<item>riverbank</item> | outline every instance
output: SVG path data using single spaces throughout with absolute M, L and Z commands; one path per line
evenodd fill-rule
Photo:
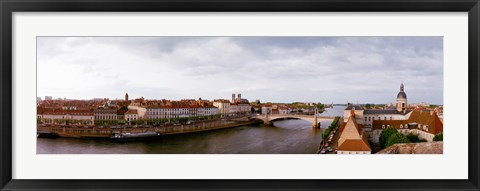
M 133 127 L 131 126 L 123 128 L 102 127 L 84 128 L 69 127 L 53 126 L 45 126 L 37 127 L 37 132 L 49 132 L 57 134 L 59 137 L 72 138 L 109 138 L 115 133 L 127 132 L 129 133 L 152 132 L 157 132 L 163 135 L 168 135 L 189 133 L 229 128 L 241 126 L 257 124 L 261 124 L 261 121 L 251 120 L 247 118 L 237 118 L 239 119 L 227 120 L 218 120 L 214 121 L 204 122 L 195 123 L 187 125 L 165 126 L 137 127 Z

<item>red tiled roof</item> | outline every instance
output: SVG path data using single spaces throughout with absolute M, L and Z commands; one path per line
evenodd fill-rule
M 52 111 L 44 111 L 43 113 L 39 113 L 39 114 L 50 115 L 83 115 L 93 116 L 94 115 L 93 111 L 89 110 L 54 110 Z
M 137 114 L 137 110 L 135 109 L 131 109 L 130 111 L 130 109 L 126 112 L 124 113 L 127 114 Z
M 385 126 L 389 125 L 392 127 L 399 129 L 401 124 L 410 124 L 412 123 L 421 124 L 422 126 L 419 130 L 425 131 L 424 130 L 422 125 L 426 125 L 428 128 L 428 133 L 435 134 L 439 134 L 437 133 L 443 132 L 443 124 L 434 111 L 417 110 L 413 110 L 408 119 L 406 120 L 374 120 L 372 124 L 372 129 L 382 129 L 382 125 L 386 125 Z M 413 128 L 418 129 L 418 127 L 413 127 Z
M 340 134 L 339 144 L 339 150 L 352 151 L 371 151 L 370 147 L 366 138 L 367 136 L 364 135 L 363 126 L 359 125 L 356 121 L 353 113 L 348 119 L 346 123 L 342 124 L 342 125 L 339 130 Z
M 371 151 L 371 149 L 368 145 L 368 144 L 363 141 L 365 140 L 359 139 L 347 139 L 339 146 L 338 150 L 349 151 Z

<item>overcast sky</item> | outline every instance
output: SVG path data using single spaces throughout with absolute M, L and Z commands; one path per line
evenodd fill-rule
M 37 95 L 41 97 L 48 96 L 76 99 L 108 98 L 112 99 L 122 98 L 127 91 L 131 98 L 144 97 L 148 99 L 214 99 L 223 98 L 230 99 L 232 93 L 241 93 L 242 97 L 252 101 L 259 99 L 263 102 L 292 102 L 296 101 L 336 103 L 387 103 L 394 102 L 402 79 L 410 103 L 426 102 L 436 104 L 443 104 L 443 37 L 438 37 L 37 37 Z

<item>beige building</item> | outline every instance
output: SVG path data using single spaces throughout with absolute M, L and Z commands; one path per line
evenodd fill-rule
M 235 94 L 232 94 L 232 102 L 228 101 L 230 100 L 220 99 L 214 100 L 213 105 L 214 106 L 218 108 L 221 115 L 221 117 L 226 117 L 231 116 L 242 115 L 246 114 L 251 113 L 251 108 L 252 108 L 248 100 L 244 99 L 241 98 L 241 94 L 238 94 L 238 97 L 235 96 Z
M 131 123 L 129 122 L 137 120 L 139 119 L 138 115 L 137 110 L 133 109 L 129 109 L 126 113 L 125 111 L 124 117 L 126 118 L 124 118 L 127 122 Z
M 141 119 L 159 119 L 178 118 L 199 117 L 206 116 L 210 116 L 219 114 L 218 108 L 206 106 L 205 107 L 199 106 L 178 106 L 180 107 L 166 105 L 162 106 L 140 106 L 132 104 L 128 106 L 129 110 L 137 110 L 138 118 Z
M 63 124 L 75 121 L 75 120 L 80 122 L 77 123 L 84 124 L 93 125 L 94 123 L 94 117 L 95 117 L 92 111 L 86 110 L 54 110 L 50 111 L 46 111 L 39 113 L 37 113 L 37 118 L 39 118 L 43 123 L 52 124 Z
M 214 100 L 213 105 L 214 106 L 218 108 L 221 115 L 221 117 L 228 117 L 231 110 L 230 107 L 230 101 L 222 99 L 217 99 L 219 100 Z

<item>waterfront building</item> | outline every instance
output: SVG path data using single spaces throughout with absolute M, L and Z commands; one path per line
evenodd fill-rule
M 214 100 L 213 105 L 214 106 L 218 108 L 221 115 L 221 117 L 228 117 L 229 114 L 231 110 L 230 109 L 230 101 L 223 99 L 216 99 L 218 100 Z M 234 95 L 233 93 L 232 98 L 234 98 L 235 93 Z
M 242 99 L 240 92 L 239 94 L 238 92 L 237 96 L 232 103 L 233 104 L 238 108 L 234 109 L 235 111 L 230 110 L 232 111 L 229 113 L 240 114 L 247 114 L 251 113 L 251 106 L 248 100 L 246 99 Z
M 62 124 L 77 123 L 89 125 L 93 125 L 94 123 L 94 117 L 95 117 L 93 112 L 89 110 L 65 110 L 45 109 L 40 109 L 42 110 L 37 110 L 37 117 L 41 122 L 51 124 Z
M 233 93 L 231 102 L 228 100 L 222 99 L 218 99 L 214 100 L 213 105 L 214 106 L 218 108 L 221 115 L 221 117 L 227 117 L 232 116 L 245 115 L 251 113 L 251 108 L 252 108 L 248 100 L 247 99 L 243 99 L 241 98 L 241 94 L 237 94 L 237 98 Z
M 355 115 L 355 110 L 351 110 L 351 114 L 347 120 L 347 122 L 342 125 L 339 130 L 340 134 L 340 139 L 339 137 L 338 145 L 337 154 L 371 154 L 371 149 L 368 142 L 368 136 L 363 130 L 363 125 L 357 123 Z
M 262 115 L 272 114 L 273 110 L 273 108 L 271 104 L 266 104 L 262 106 L 261 111 Z
M 192 100 L 173 101 L 167 100 L 153 100 L 135 99 L 128 107 L 128 109 L 133 110 L 137 110 L 138 118 L 141 119 L 162 119 L 183 118 L 200 117 L 213 116 L 219 114 L 219 109 L 210 104 L 205 104 L 205 102 L 199 101 L 199 102 Z
M 138 120 L 138 115 L 137 110 L 133 109 L 129 109 L 129 111 L 128 109 L 126 113 L 125 111 L 124 117 L 126 118 L 124 118 L 129 124 L 132 121 Z
M 125 114 L 128 110 L 128 107 L 125 111 L 125 109 L 118 109 L 117 112 L 117 118 L 119 121 L 117 122 L 125 122 L 123 121 L 125 118 Z
M 96 108 L 98 109 L 94 109 L 93 111 L 95 118 L 95 120 L 115 120 L 119 119 L 117 115 L 117 109 L 115 108 Z
M 290 108 L 286 106 L 278 106 L 278 113 L 281 114 L 288 114 L 292 111 L 291 108 Z
M 240 111 L 240 110 L 239 106 L 235 103 L 230 103 L 229 111 L 228 115 L 231 116 L 232 116 Z

